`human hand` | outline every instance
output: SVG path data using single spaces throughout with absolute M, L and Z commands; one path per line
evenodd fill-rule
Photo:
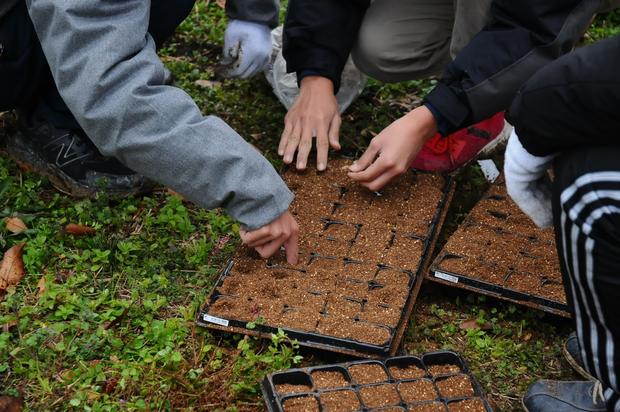
M 285 126 L 278 149 L 278 153 L 283 159 L 286 164 L 291 164 L 297 150 L 297 160 L 296 165 L 297 169 L 306 169 L 308 156 L 312 148 L 312 139 L 316 136 L 317 154 L 317 169 L 322 172 L 327 166 L 329 147 L 340 150 L 339 135 L 341 119 L 336 98 L 331 80 L 318 76 L 307 76 L 302 79 L 299 95 L 285 117 Z
M 268 63 L 272 52 L 271 33 L 267 25 L 241 20 L 231 20 L 228 25 L 224 37 L 223 59 L 220 64 L 220 72 L 225 77 L 237 77 L 245 79 L 253 76 L 264 69 Z
M 514 129 L 508 142 L 505 154 L 504 173 L 507 191 L 510 196 L 525 214 L 529 216 L 538 227 L 543 228 L 551 226 L 553 222 L 551 181 L 548 177 L 547 172 L 555 155 L 541 157 L 530 154 L 522 145 Z
M 283 244 L 286 251 L 287 260 L 289 264 L 293 265 L 297 264 L 299 247 L 298 249 L 299 226 L 290 212 L 286 211 L 281 216 L 271 223 L 253 231 L 240 230 L 240 236 L 243 243 L 257 251 L 261 257 L 268 258 L 274 255 L 280 248 Z
M 408 170 L 413 159 L 421 149 L 424 143 L 436 133 L 436 121 L 430 110 L 424 106 L 420 106 L 394 122 L 372 139 L 368 148 L 360 158 L 350 166 L 348 176 L 353 180 L 373 191 L 378 191 L 395 177 L 404 173 Z

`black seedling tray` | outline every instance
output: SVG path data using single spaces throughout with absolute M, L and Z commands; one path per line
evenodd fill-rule
M 427 276 L 431 280 L 444 284 L 469 290 L 566 317 L 571 316 L 564 294 L 561 274 L 554 240 L 552 232 L 540 230 L 527 218 L 507 196 L 503 177 L 498 181 L 473 209 L 463 223 L 451 237 L 432 264 Z M 526 270 L 518 266 L 524 262 L 534 269 Z M 538 290 L 525 289 L 530 284 L 536 284 Z
M 413 410 L 417 406 L 434 404 L 438 411 L 448 412 L 451 404 L 462 401 L 477 400 L 486 412 L 492 411 L 479 384 L 470 372 L 466 363 L 459 354 L 450 351 L 430 352 L 421 356 L 401 356 L 379 361 L 356 361 L 344 363 L 286 370 L 267 375 L 260 386 L 269 412 L 285 412 L 296 409 L 287 408 L 287 403 L 296 399 L 304 400 L 311 397 L 316 404 L 316 408 L 308 408 L 303 410 L 350 412 Z M 450 398 L 440 391 L 441 382 L 454 377 L 470 382 L 473 394 L 454 398 Z M 357 381 L 355 368 L 364 365 L 373 365 L 385 378 Z M 336 393 L 348 396 L 352 404 L 358 402 L 355 408 L 347 409 L 341 403 L 336 410 L 325 406 Z M 385 405 L 368 404 L 367 392 L 373 388 L 386 390 L 390 396 L 385 398 Z M 313 377 L 322 372 L 338 373 L 342 385 L 326 386 Z M 408 394 L 404 391 L 405 387 L 423 385 L 425 393 L 413 391 Z M 280 385 L 296 385 L 287 388 Z M 410 366 L 416 368 L 408 372 Z
M 199 325 L 219 330 L 268 338 L 279 329 L 284 330 L 288 337 L 297 340 L 301 345 L 358 356 L 373 358 L 394 355 L 401 340 L 429 262 L 429 258 L 453 192 L 453 180 L 449 177 L 442 177 L 441 195 L 426 231 L 422 234 L 398 231 L 399 226 L 388 227 L 382 232 L 385 236 L 384 254 L 377 253 L 378 259 L 365 259 L 371 252 L 376 254 L 377 248 L 359 247 L 364 243 L 365 229 L 364 222 L 336 219 L 333 215 L 339 201 L 346 198 L 346 191 L 334 187 L 331 212 L 326 215 L 313 217 L 320 230 L 318 247 L 306 249 L 297 267 L 289 267 L 281 257 L 242 274 L 243 265 L 249 264 L 244 256 L 238 269 L 239 260 L 230 261 L 220 276 L 215 287 L 197 321 Z M 289 277 L 287 285 L 294 279 L 300 285 L 295 301 L 285 301 L 268 294 L 278 294 L 279 279 Z M 410 252 L 416 261 L 410 262 L 391 251 L 410 253 L 407 248 L 410 244 L 419 248 Z M 365 276 L 356 271 L 355 278 L 350 276 L 350 265 L 363 265 L 369 269 Z M 335 267 L 334 272 L 321 266 L 319 271 L 313 269 L 312 263 L 327 260 Z M 325 282 L 312 280 L 313 275 L 327 276 Z M 244 306 L 245 312 L 234 311 L 237 306 Z M 305 322 L 314 326 L 300 327 L 298 322 Z M 388 294 L 391 304 L 383 303 Z M 334 242 L 333 253 L 329 242 Z M 330 284 L 331 280 L 344 283 Z M 384 258 L 392 264 L 382 263 Z M 365 213 L 373 208 L 366 206 Z M 336 311 L 331 314 L 330 305 Z M 345 327 L 339 327 L 341 319 Z M 312 239 L 305 244 L 312 245 Z

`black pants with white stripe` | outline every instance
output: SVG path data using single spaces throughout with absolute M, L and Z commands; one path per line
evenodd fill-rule
M 620 146 L 595 146 L 576 149 L 563 153 L 555 162 L 554 215 L 558 250 L 560 255 L 567 296 L 574 312 L 577 332 L 587 371 L 602 382 L 609 410 L 620 411 L 620 391 L 618 380 L 620 377 Z
M 534 74 L 522 88 L 511 106 L 509 116 L 524 147 L 531 153 L 538 156 L 560 153 L 555 162 L 554 199 L 554 216 L 557 242 L 567 295 L 575 316 L 577 332 L 586 369 L 603 383 L 609 411 L 620 411 L 620 251 L 620 35 L 578 49 L 557 59 Z

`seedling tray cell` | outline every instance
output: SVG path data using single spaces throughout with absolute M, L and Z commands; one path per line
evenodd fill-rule
M 418 293 L 423 276 L 430 262 L 429 257 L 453 192 L 453 180 L 448 177 L 410 172 L 381 193 L 371 192 L 351 182 L 346 173 L 350 160 L 338 159 L 330 164 L 329 171 L 322 173 L 310 170 L 302 174 L 288 170 L 283 176 L 297 196 L 292 207 L 301 228 L 299 263 L 293 267 L 287 264 L 283 253 L 265 262 L 248 249 L 241 247 L 223 271 L 198 320 L 199 324 L 215 329 L 264 337 L 268 337 L 279 328 L 302 345 L 370 358 L 393 355 L 398 347 Z
M 274 373 L 264 378 L 261 387 L 267 407 L 270 412 L 286 412 L 293 410 L 287 400 L 294 398 L 296 402 L 307 401 L 310 406 L 316 398 L 320 411 L 376 412 L 381 411 L 439 411 L 460 410 L 458 406 L 469 405 L 475 411 L 488 412 L 492 411 L 481 390 L 480 386 L 461 357 L 457 353 L 446 351 L 427 353 L 421 357 L 409 356 L 394 357 L 379 361 L 356 361 L 338 364 L 294 369 Z M 290 390 L 303 391 L 291 394 Z
M 503 299 L 566 317 L 571 317 L 566 300 L 555 243 L 553 230 L 540 230 L 529 219 L 507 195 L 504 180 L 500 177 L 450 238 L 432 265 L 427 275 L 431 280 Z

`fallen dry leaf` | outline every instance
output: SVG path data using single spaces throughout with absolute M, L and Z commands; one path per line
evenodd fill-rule
M 0 412 L 21 412 L 23 408 L 23 399 L 9 396 L 0 396 Z
M 96 234 L 96 229 L 93 228 L 85 225 L 77 224 L 70 223 L 65 226 L 64 231 L 65 233 L 77 236 L 92 235 Z
M 38 290 L 37 296 L 41 296 L 47 289 L 46 279 L 45 276 L 41 276 L 41 277 L 37 284 Z
M 24 243 L 13 246 L 5 252 L 3 259 L 0 263 L 0 297 L 4 294 L 7 288 L 18 284 L 25 274 L 24 270 L 24 266 L 22 258 L 22 254 L 25 244 Z
M 12 320 L 5 324 L 0 327 L 0 330 L 5 333 L 7 333 L 18 324 L 17 320 Z M 0 409 L 0 412 L 2 411 L 1 407 Z
M 14 234 L 18 234 L 23 232 L 27 230 L 27 226 L 25 224 L 20 218 L 16 217 L 6 217 L 5 220 L 6 229 L 10 232 Z
M 476 319 L 472 319 L 461 322 L 460 326 L 459 326 L 461 330 L 467 330 L 474 329 L 478 328 L 482 330 L 488 330 L 492 328 L 492 326 L 490 323 L 486 322 L 481 325 L 477 323 Z
M 199 79 L 194 82 L 194 83 L 197 87 L 206 88 L 216 88 L 221 86 L 221 82 L 217 81 L 213 81 L 201 79 Z

